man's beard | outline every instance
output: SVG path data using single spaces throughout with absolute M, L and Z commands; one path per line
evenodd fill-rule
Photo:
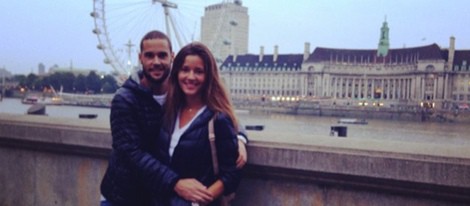
M 160 78 L 159 79 L 155 79 L 148 71 L 148 70 L 144 68 L 143 70 L 143 74 L 146 79 L 153 84 L 162 84 L 168 77 L 170 73 L 170 71 L 168 67 L 164 66 L 162 67 L 165 67 L 164 72 Z

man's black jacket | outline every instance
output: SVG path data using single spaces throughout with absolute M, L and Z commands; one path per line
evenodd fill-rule
M 162 106 L 157 103 L 150 90 L 142 86 L 137 82 L 129 78 L 117 92 L 112 101 L 110 118 L 112 137 L 113 141 L 112 146 L 112 152 L 106 172 L 101 184 L 101 192 L 104 197 L 114 205 L 151 205 L 154 198 L 168 195 L 173 192 L 174 187 L 179 178 L 177 174 L 167 168 L 168 163 L 162 163 L 156 159 L 157 149 L 157 145 L 156 141 L 162 124 Z

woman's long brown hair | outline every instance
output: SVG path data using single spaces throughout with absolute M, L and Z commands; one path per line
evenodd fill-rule
M 214 56 L 212 54 L 208 48 L 203 44 L 198 42 L 194 42 L 187 45 L 180 50 L 174 59 L 172 69 L 170 74 L 168 91 L 165 106 L 165 111 L 164 124 L 168 131 L 172 132 L 174 128 L 176 117 L 179 109 L 186 105 L 185 95 L 178 82 L 178 74 L 182 67 L 187 56 L 190 55 L 196 55 L 201 58 L 204 64 L 205 81 L 201 89 L 201 97 L 203 102 L 208 108 L 216 113 L 223 113 L 227 114 L 233 123 L 234 128 L 238 131 L 238 123 L 234 113 L 233 107 L 228 94 L 223 85 L 221 80 Z

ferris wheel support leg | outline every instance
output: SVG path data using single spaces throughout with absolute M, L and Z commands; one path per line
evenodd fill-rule
M 170 23 L 170 19 L 168 7 L 164 7 L 165 19 L 166 28 L 167 36 L 171 38 Z
M 180 47 L 180 48 L 184 46 L 180 37 L 179 33 L 177 32 L 176 32 L 177 30 L 174 23 L 173 18 L 172 20 L 171 16 L 168 16 L 170 22 L 173 29 L 173 31 L 175 31 L 175 36 L 177 40 L 178 44 Z

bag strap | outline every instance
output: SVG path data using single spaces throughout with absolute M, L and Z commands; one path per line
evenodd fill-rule
M 217 175 L 218 175 L 219 171 L 218 165 L 217 152 L 215 142 L 214 123 L 215 116 L 211 118 L 208 125 L 209 135 L 209 139 L 211 150 L 212 159 L 214 174 Z

